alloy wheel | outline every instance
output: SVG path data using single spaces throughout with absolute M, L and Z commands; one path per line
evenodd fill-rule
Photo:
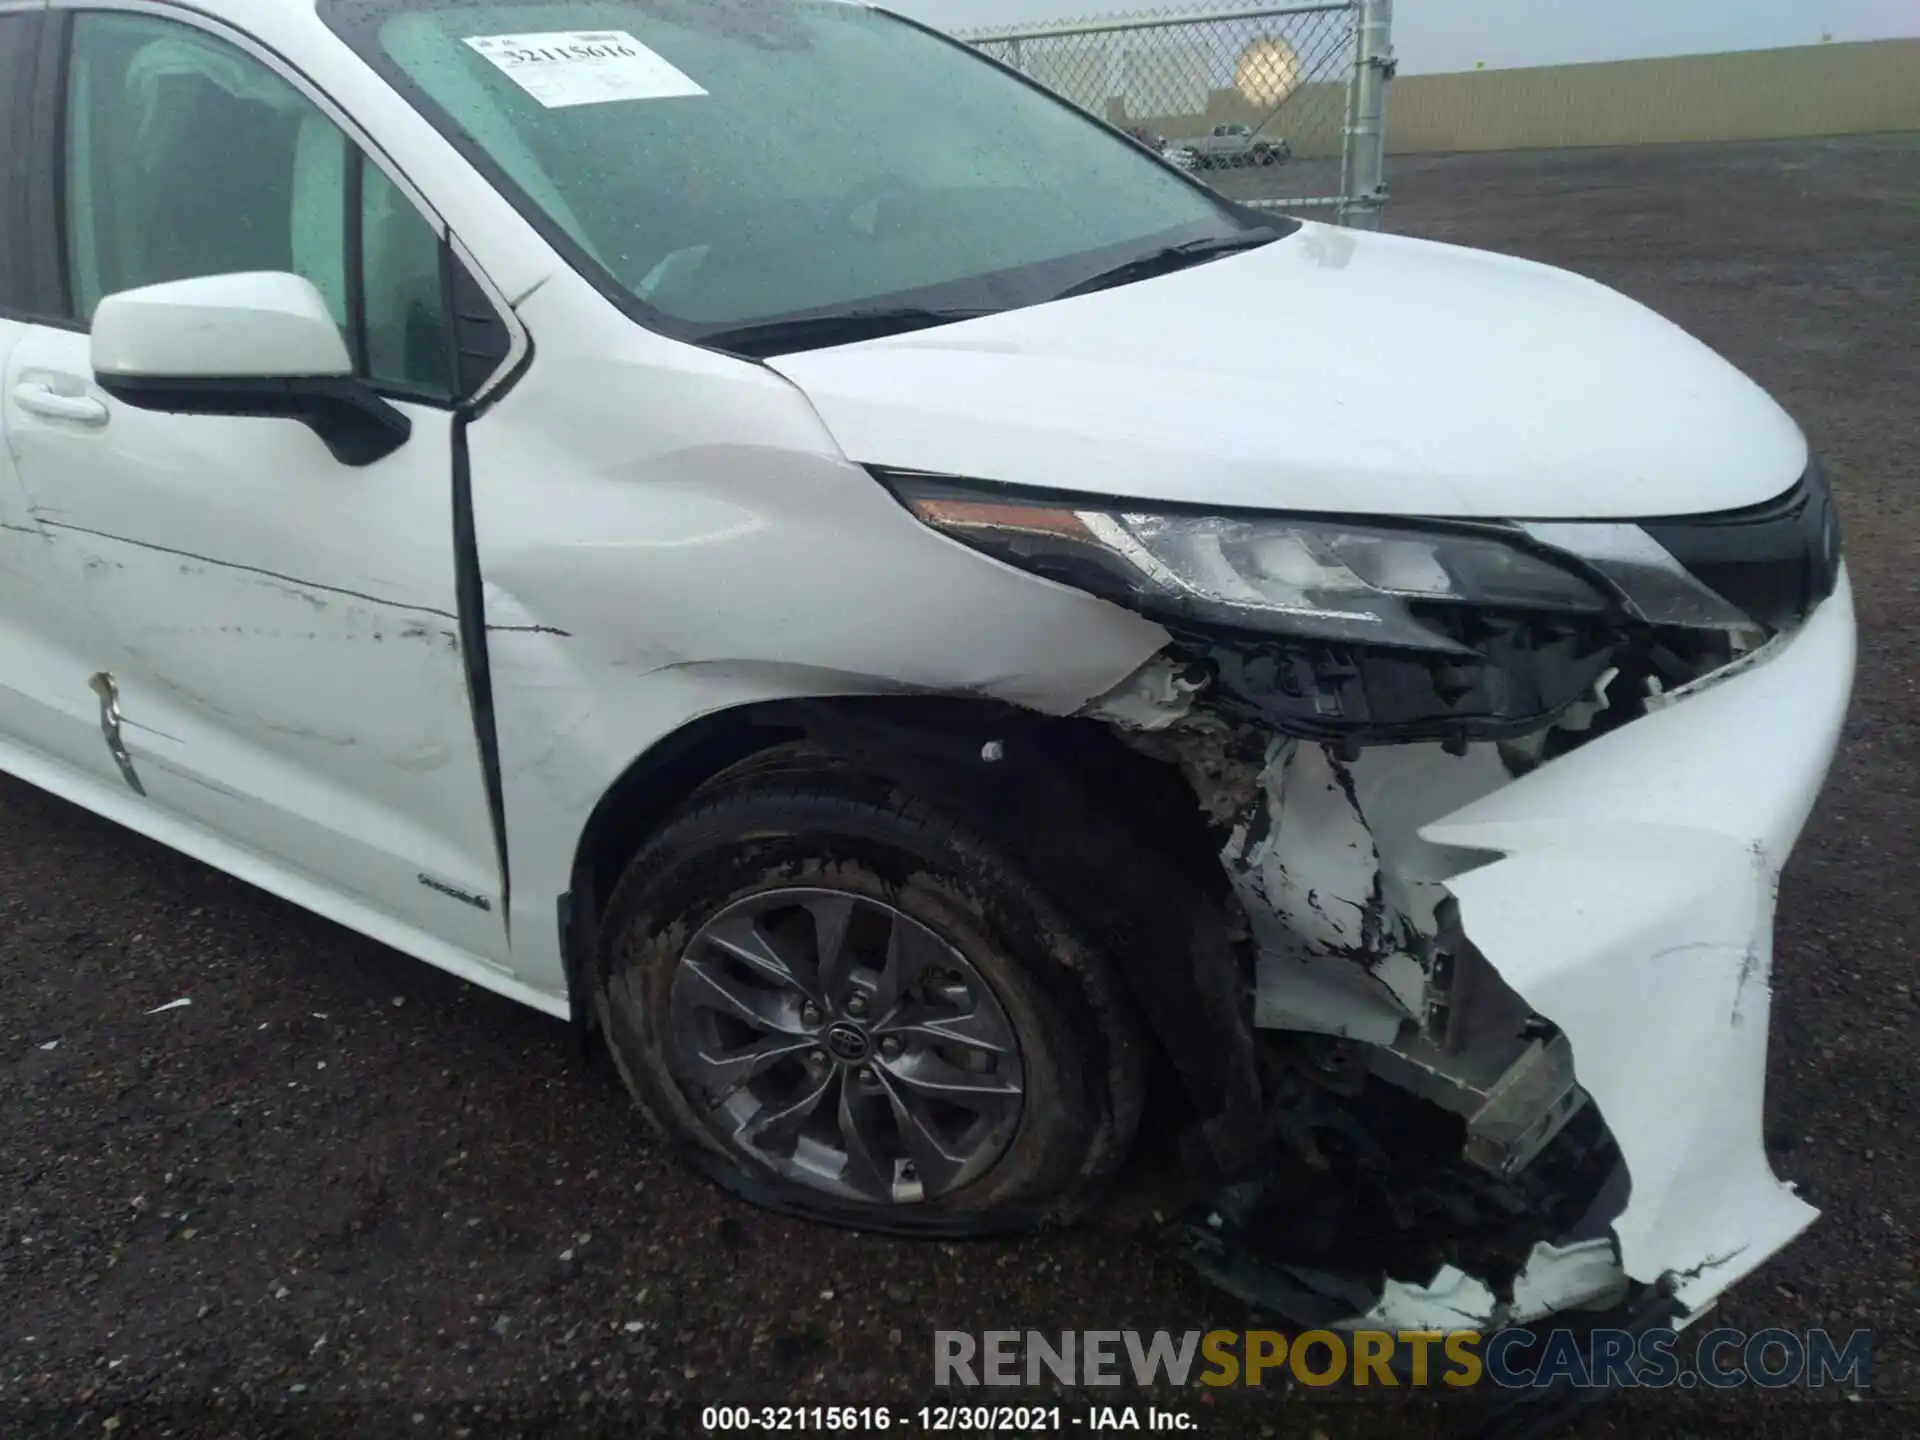
M 834 889 L 792 888 L 754 894 L 725 907 L 701 928 L 679 958 L 671 986 L 672 1071 L 705 1123 L 725 1142 L 795 1182 L 846 1201 L 909 1205 L 949 1193 L 979 1177 L 1001 1156 L 1018 1129 L 1024 1098 L 1021 1058 L 1013 1024 L 978 969 L 927 925 L 882 900 Z

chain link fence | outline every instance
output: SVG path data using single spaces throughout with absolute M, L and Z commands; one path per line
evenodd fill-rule
M 1332 211 L 1331 218 L 1358 224 L 1375 224 L 1385 191 L 1380 179 L 1385 81 L 1391 76 L 1390 0 L 1339 0 L 1335 3 L 1171 10 L 994 31 L 962 32 L 958 37 L 1152 146 L 1234 199 L 1265 208 Z

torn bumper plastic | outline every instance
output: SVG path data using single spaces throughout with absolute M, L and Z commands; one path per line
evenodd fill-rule
M 1777 879 L 1833 761 L 1856 664 L 1851 590 L 1844 573 L 1834 593 L 1798 631 L 1670 698 L 1669 704 L 1420 829 L 1428 843 L 1501 855 L 1500 860 L 1446 879 L 1464 930 L 1505 982 L 1570 1041 L 1575 1074 L 1614 1135 L 1632 1183 L 1627 1206 L 1612 1222 L 1620 1266 L 1631 1280 L 1652 1284 L 1667 1279 L 1677 1300 L 1696 1311 L 1794 1239 L 1818 1214 L 1772 1174 L 1761 1140 Z
M 1772 1174 L 1762 1141 L 1774 912 L 1779 874 L 1832 764 L 1852 685 L 1856 629 L 1846 575 L 1802 625 L 1734 664 L 1650 702 L 1648 712 L 1514 779 L 1493 744 L 1450 755 L 1435 745 L 1373 747 L 1346 761 L 1324 745 L 1277 740 L 1222 856 L 1258 949 L 1255 1026 L 1338 1047 L 1380 1082 L 1460 1116 L 1467 1142 L 1456 1158 L 1496 1187 L 1521 1174 L 1580 1110 L 1596 1108 L 1621 1167 L 1575 1225 L 1538 1216 L 1498 1272 L 1449 1263 L 1416 1274 L 1384 1255 L 1368 1281 L 1319 1273 L 1318 1301 L 1340 1296 L 1346 1325 L 1450 1330 L 1527 1323 L 1565 1310 L 1609 1308 L 1636 1291 L 1654 1292 L 1692 1315 L 1791 1241 L 1818 1215 Z M 1227 1228 L 1251 1241 L 1289 1199 L 1269 1186 Z M 1287 1259 L 1274 1303 L 1307 1273 Z M 1235 1203 L 1223 1198 L 1211 1221 L 1223 1224 Z

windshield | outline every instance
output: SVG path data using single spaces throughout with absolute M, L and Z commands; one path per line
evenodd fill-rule
M 1042 302 L 1101 273 L 1177 246 L 1198 259 L 1212 241 L 1274 233 L 1173 171 L 1123 137 L 957 44 L 883 12 L 822 0 L 544 0 L 507 4 L 445 0 L 323 0 L 326 20 L 455 141 L 588 277 L 638 318 L 670 334 L 723 347 L 802 322 L 851 314 L 882 334 L 897 313 L 901 327 Z

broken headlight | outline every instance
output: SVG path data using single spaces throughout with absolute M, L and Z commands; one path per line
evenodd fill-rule
M 1617 613 L 1617 605 L 1601 587 L 1517 528 L 1463 524 L 1404 525 L 1273 515 L 1236 516 L 1095 507 L 1083 498 L 1045 498 L 965 488 L 945 479 L 891 474 L 886 479 L 921 521 L 995 558 L 1171 621 L 1375 646 L 1458 653 L 1468 649 L 1435 622 L 1448 608 L 1592 618 Z
M 1217 702 L 1292 735 L 1355 744 L 1517 738 L 1581 714 L 1569 732 L 1595 733 L 1639 714 L 1643 696 L 1691 683 L 1798 621 L 1834 587 L 1839 564 L 1838 529 L 1823 479 L 1815 465 L 1787 496 L 1741 511 L 1638 522 L 1510 522 L 1388 519 L 1156 510 L 1084 496 L 1026 492 L 917 473 L 876 472 L 918 517 L 933 528 L 1000 560 L 1115 601 L 1162 621 L 1174 638 L 1173 654 L 1198 662 L 1218 679 Z

